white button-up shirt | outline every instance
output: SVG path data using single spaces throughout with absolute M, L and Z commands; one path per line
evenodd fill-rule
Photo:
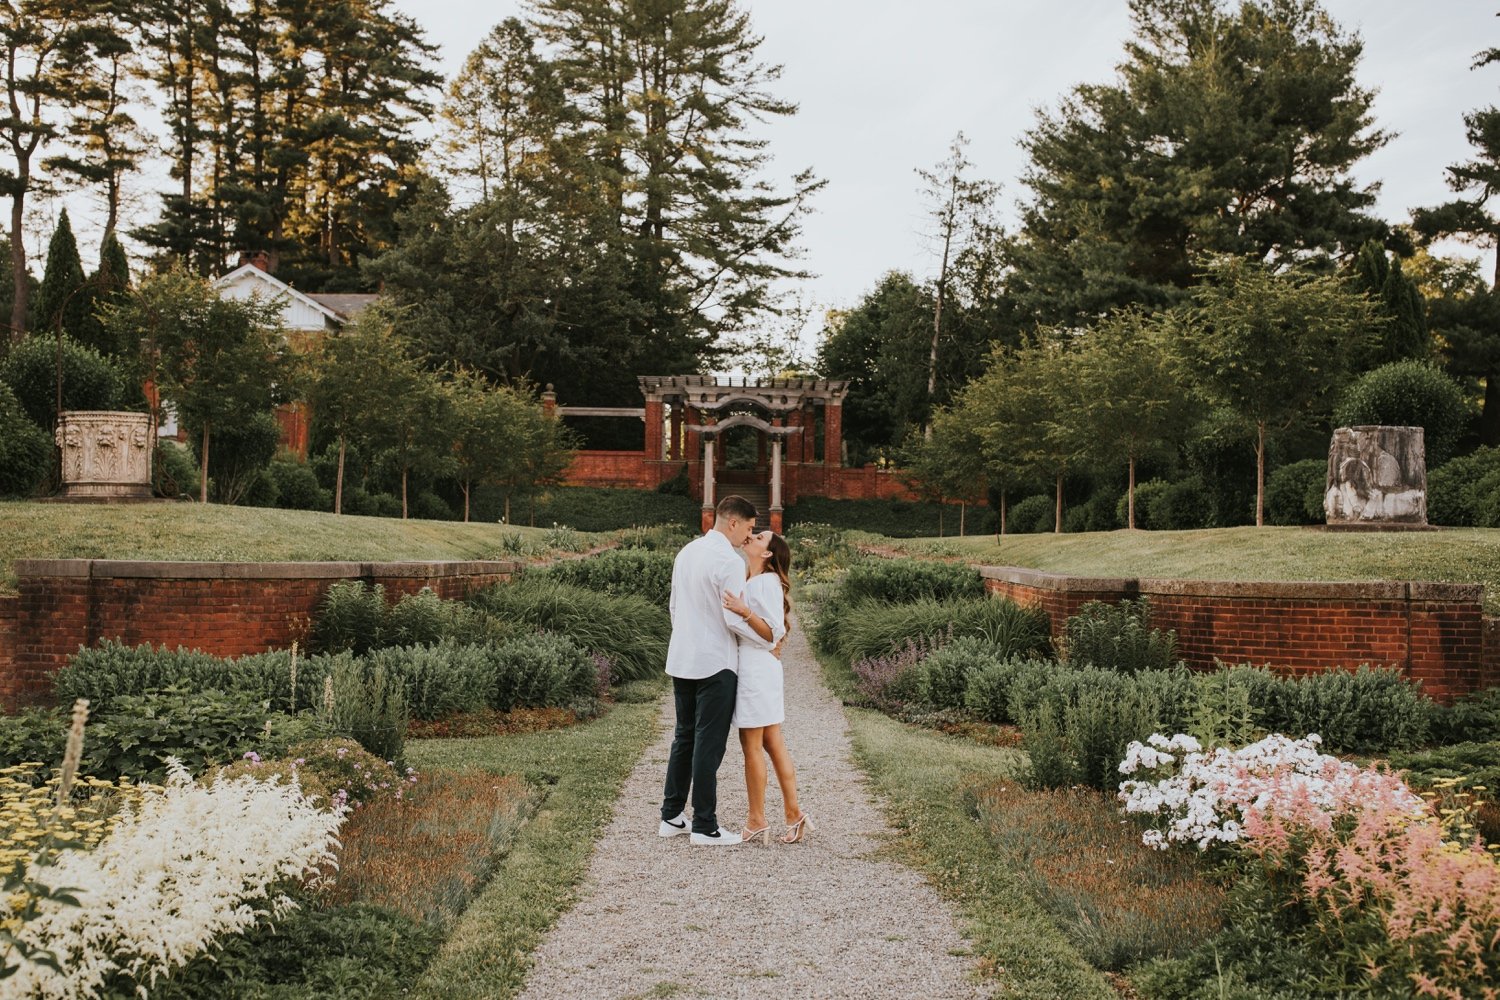
M 737 635 L 765 644 L 740 616 L 723 608 L 722 600 L 725 590 L 742 596 L 746 581 L 746 564 L 725 535 L 717 530 L 711 530 L 681 548 L 674 561 L 670 598 L 672 628 L 665 671 L 672 677 L 687 679 L 705 679 L 727 669 L 738 671 Z

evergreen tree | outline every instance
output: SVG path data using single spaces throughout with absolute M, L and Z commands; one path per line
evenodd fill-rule
M 1005 241 L 1008 291 L 1028 318 L 1042 324 L 1085 325 L 1101 314 L 1133 303 L 1153 310 L 1180 301 L 1197 280 L 1192 255 L 1209 251 L 1272 260 L 1347 255 L 1382 228 L 1367 212 L 1374 193 L 1353 183 L 1350 168 L 1387 139 L 1370 125 L 1373 93 L 1356 85 L 1354 76 L 1362 47 L 1357 37 L 1342 32 L 1315 0 L 1131 0 L 1134 30 L 1115 82 L 1076 87 L 1055 111 L 1044 113 L 1023 141 L 1032 162 L 1023 182 L 1032 190 L 1019 231 Z
M 757 61 L 758 39 L 746 14 L 731 0 L 666 0 L 656 3 L 619 3 L 614 0 L 535 0 L 532 23 L 554 61 L 568 102 L 577 112 L 577 157 L 569 166 L 589 192 L 598 213 L 616 228 L 629 252 L 625 286 L 638 308 L 631 334 L 646 346 L 640 365 L 658 370 L 695 371 L 715 352 L 719 335 L 746 327 L 774 310 L 773 282 L 803 274 L 789 263 L 809 200 L 822 185 L 807 170 L 793 177 L 786 192 L 774 193 L 760 176 L 766 164 L 765 140 L 750 136 L 750 122 L 792 115 L 796 106 L 773 96 L 767 88 L 781 70 Z
M 1365 371 L 1393 361 L 1428 357 L 1431 352 L 1430 336 L 1428 331 L 1425 300 L 1415 284 L 1406 277 L 1399 257 L 1388 257 L 1386 250 L 1378 242 L 1370 241 L 1361 247 L 1352 264 L 1351 277 L 1353 287 L 1371 297 L 1386 321 L 1369 357 L 1357 359 L 1357 367 Z
M 0 170 L 0 192 L 11 198 L 10 243 L 12 290 L 9 320 L 11 343 L 20 339 L 27 331 L 30 288 L 23 236 L 26 198 L 39 188 L 36 157 L 43 148 L 56 142 L 65 133 L 67 108 L 85 87 L 85 67 L 91 28 L 98 12 L 92 5 L 52 0 L 20 0 L 0 6 L 0 58 L 9 114 L 0 119 L 0 141 L 8 147 L 14 164 Z
M 92 322 L 90 297 L 87 293 L 81 259 L 65 207 L 60 213 L 58 221 L 50 240 L 45 269 L 36 304 L 36 316 L 42 331 L 49 333 L 60 327 L 77 341 L 104 353 L 95 336 L 97 325 Z
M 103 313 L 121 304 L 128 298 L 131 282 L 128 257 L 115 232 L 108 232 L 101 245 L 99 266 L 89 280 L 87 293 L 89 311 L 87 328 L 102 354 L 129 354 L 135 345 L 119 344 L 103 320 Z

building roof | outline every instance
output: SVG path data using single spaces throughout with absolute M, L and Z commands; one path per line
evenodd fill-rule
M 340 316 L 345 321 L 351 320 L 381 296 L 375 293 L 309 293 L 308 298 L 324 306 Z
M 265 286 L 265 294 L 273 299 L 283 296 L 311 308 L 336 325 L 342 326 L 346 321 L 346 317 L 335 310 L 276 278 L 268 272 L 252 263 L 246 263 L 218 278 L 214 283 L 216 287 L 225 288 L 250 282 L 258 282 Z

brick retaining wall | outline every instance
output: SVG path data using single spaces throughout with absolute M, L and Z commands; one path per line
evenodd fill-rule
M 1363 663 L 1398 667 L 1438 700 L 1445 701 L 1500 682 L 1500 628 L 1483 617 L 1483 589 L 1480 585 L 1407 582 L 1245 582 L 1086 578 L 1011 567 L 980 567 L 987 589 L 1048 613 L 1055 636 L 1065 620 L 1087 601 L 1144 597 L 1149 600 L 1153 627 L 1176 630 L 1178 654 L 1193 667 L 1210 668 L 1215 662 L 1268 664 L 1284 675 L 1353 668 Z
M 50 677 L 78 648 L 114 638 L 131 645 L 146 643 L 195 648 L 224 657 L 287 647 L 295 639 L 302 639 L 326 590 L 336 581 L 357 579 L 384 586 L 389 600 L 430 587 L 444 599 L 460 599 L 475 590 L 510 578 L 518 565 L 510 561 L 360 563 L 238 563 L 81 560 L 18 560 L 19 597 L 0 600 L 0 702 L 10 709 L 44 700 L 50 692 Z

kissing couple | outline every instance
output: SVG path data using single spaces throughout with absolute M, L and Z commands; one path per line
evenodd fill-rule
M 686 806 L 692 793 L 691 844 L 722 847 L 752 840 L 770 844 L 770 826 L 764 814 L 768 755 L 774 768 L 784 801 L 786 828 L 779 841 L 790 844 L 803 840 L 814 827 L 797 802 L 795 768 L 780 731 L 784 715 L 781 645 L 787 631 L 790 550 L 784 538 L 770 531 L 755 532 L 756 507 L 740 496 L 727 496 L 716 505 L 714 528 L 681 548 L 674 561 L 670 595 L 671 634 L 665 671 L 673 678 L 676 725 L 667 767 L 659 833 L 664 838 L 690 832 Z M 720 828 L 717 817 L 717 773 L 723 757 L 731 724 L 737 728 L 745 759 L 748 805 L 746 826 L 740 834 Z

